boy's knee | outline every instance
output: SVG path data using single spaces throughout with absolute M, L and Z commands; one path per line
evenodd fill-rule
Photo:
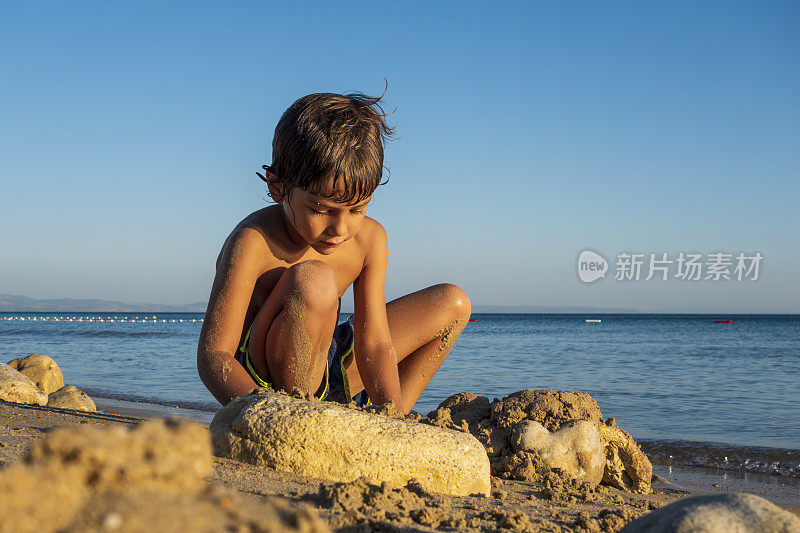
M 471 313 L 471 303 L 469 298 L 465 291 L 455 284 L 445 283 L 438 286 L 439 290 L 443 292 L 443 300 L 448 303 L 449 308 L 455 312 L 457 317 L 468 317 Z
M 338 300 L 338 290 L 334 270 L 327 264 L 318 260 L 308 260 L 296 264 L 289 268 L 284 275 L 289 275 L 292 288 L 291 294 L 293 298 L 297 298 L 306 308 L 310 307 L 326 311 L 332 306 L 336 307 Z

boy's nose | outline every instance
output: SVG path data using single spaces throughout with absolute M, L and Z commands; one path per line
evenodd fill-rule
M 333 234 L 339 236 L 347 235 L 347 228 L 346 221 L 344 216 L 338 216 L 333 221 L 329 230 Z

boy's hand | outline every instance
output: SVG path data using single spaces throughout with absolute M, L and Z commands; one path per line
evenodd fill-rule
M 368 218 L 369 225 L 362 228 L 366 243 L 369 248 L 365 254 L 364 264 L 360 274 L 353 284 L 355 309 L 354 317 L 355 343 L 354 349 L 357 368 L 367 393 L 374 404 L 394 402 L 397 408 L 404 413 L 396 355 L 391 342 L 387 317 L 384 286 L 388 256 L 388 241 L 385 229 L 377 222 Z

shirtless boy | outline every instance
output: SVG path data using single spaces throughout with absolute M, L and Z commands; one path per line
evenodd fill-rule
M 198 371 L 205 385 L 223 405 L 260 385 L 287 391 L 297 388 L 320 398 L 378 404 L 391 403 L 407 414 L 444 360 L 471 315 L 470 301 L 464 291 L 452 284 L 438 284 L 386 303 L 384 291 L 388 251 L 386 231 L 377 221 L 366 216 L 367 207 L 383 175 L 383 146 L 391 132 L 377 98 L 356 94 L 319 93 L 299 98 L 283 115 L 274 131 L 272 164 L 263 166 L 269 195 L 276 203 L 249 215 L 236 226 L 223 245 L 198 346 Z M 337 326 L 341 296 L 352 283 L 354 290 L 354 316 Z

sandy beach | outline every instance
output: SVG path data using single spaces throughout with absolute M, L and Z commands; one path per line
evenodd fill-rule
M 683 498 L 699 494 L 747 491 L 764 497 L 795 514 L 800 514 L 800 501 L 797 488 L 773 476 L 750 476 L 740 479 L 728 473 L 664 467 L 656 464 L 651 494 L 635 494 L 604 486 L 589 489 L 567 484 L 542 484 L 492 478 L 492 495 L 488 497 L 462 497 L 446 496 L 401 488 L 380 487 L 362 482 L 334 484 L 226 459 L 214 458 L 213 473 L 206 480 L 212 485 L 226 487 L 257 500 L 270 496 L 285 498 L 291 507 L 312 506 L 323 520 L 335 531 L 428 531 L 432 530 L 593 531 L 617 531 L 626 523 L 648 512 Z M 90 413 L 0 401 L 0 467 L 4 468 L 23 461 L 32 445 L 56 428 L 76 425 L 85 427 L 134 426 L 144 419 L 168 415 L 197 420 L 204 416 L 189 411 L 145 404 L 123 406 L 116 402 L 105 402 L 99 398 L 100 412 Z

